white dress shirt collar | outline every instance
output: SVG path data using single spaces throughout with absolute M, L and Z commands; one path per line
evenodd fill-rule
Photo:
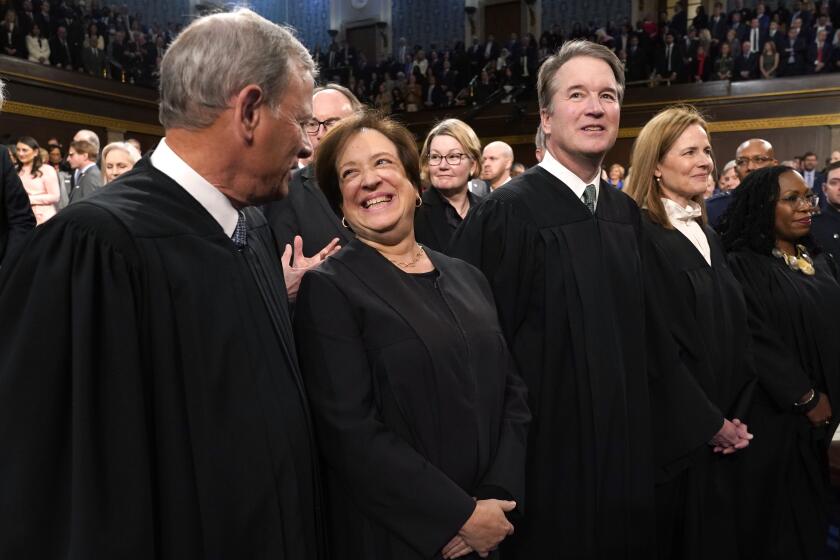
M 154 167 L 171 178 L 204 207 L 207 212 L 217 221 L 227 236 L 232 236 L 239 217 L 238 211 L 234 208 L 226 196 L 193 169 L 167 145 L 164 137 L 160 142 L 151 157 L 151 162 Z
M 594 185 L 596 192 L 596 208 L 600 192 L 600 170 L 588 181 L 583 180 L 554 158 L 550 152 L 546 150 L 543 159 L 538 165 L 547 171 L 571 189 L 578 199 L 582 199 L 585 190 L 588 185 Z
M 702 211 L 699 205 L 691 202 L 684 208 L 676 202 L 667 198 L 661 198 L 662 202 L 671 224 L 675 229 L 686 237 L 695 247 L 703 257 L 707 264 L 711 265 L 711 253 L 708 240 L 701 226 L 696 220 L 702 216 Z

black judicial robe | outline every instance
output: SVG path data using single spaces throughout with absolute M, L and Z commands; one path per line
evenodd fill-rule
M 422 194 L 423 204 L 415 210 L 415 219 L 414 226 L 416 239 L 420 244 L 433 250 L 447 254 L 450 243 L 456 229 L 450 222 L 451 219 L 460 223 L 461 219 L 454 208 L 436 188 L 431 187 Z M 468 190 L 467 195 L 470 206 L 468 213 L 473 210 L 481 199 Z
M 437 279 L 421 279 L 403 272 L 361 241 L 355 240 L 316 269 L 304 275 L 294 317 L 297 341 L 323 463 L 331 559 L 400 560 L 440 558 L 440 550 L 455 536 L 474 510 L 473 497 L 515 499 L 521 511 L 524 491 L 525 448 L 529 418 L 524 384 L 515 371 L 500 328 L 490 289 L 481 273 L 470 265 L 433 251 L 426 251 L 437 270 Z
M 818 557 L 826 542 L 830 488 L 827 451 L 840 419 L 840 354 L 837 341 L 840 337 L 837 320 L 840 315 L 840 287 L 836 279 L 836 266 L 825 253 L 815 259 L 816 275 L 808 276 L 788 268 L 780 259 L 746 250 L 729 253 L 730 266 L 743 287 L 759 382 L 750 414 L 750 430 L 756 435 L 738 464 L 739 539 L 743 558 L 750 560 L 810 560 Z M 793 406 L 811 387 L 828 395 L 835 416 L 828 426 L 816 428 Z
M 738 418 L 749 424 L 748 412 L 755 385 L 745 302 L 740 285 L 729 269 L 720 241 L 711 228 L 702 226 L 711 250 L 711 267 L 691 242 L 679 231 L 655 224 L 644 211 L 642 219 L 645 236 L 645 256 L 644 267 L 650 292 L 657 298 L 670 334 L 679 349 L 681 361 L 713 406 L 728 418 Z M 711 447 L 704 443 L 681 455 L 667 457 L 660 453 L 657 459 L 658 473 L 657 503 L 660 558 L 672 558 L 681 560 L 737 557 L 733 494 L 734 490 L 735 464 L 746 451 L 729 456 L 714 454 Z M 706 432 L 710 441 L 721 427 L 720 419 L 696 428 Z M 680 423 L 692 423 L 706 420 L 692 418 L 674 409 Z
M 646 305 L 639 210 L 631 198 L 602 181 L 595 217 L 573 192 L 541 167 L 534 167 L 489 195 L 466 219 L 452 241 L 451 254 L 477 265 L 489 280 L 494 293 L 503 330 L 516 363 L 526 383 L 533 420 L 530 428 L 526 477 L 526 516 L 503 551 L 515 558 L 652 558 L 656 553 L 654 530 L 654 473 L 651 424 L 678 423 L 680 419 L 651 417 L 650 395 L 691 417 L 719 419 L 719 415 L 691 385 L 672 348 L 652 305 Z M 675 455 L 680 447 L 694 448 L 704 442 L 705 434 L 685 432 L 657 441 L 657 446 Z
M 183 189 L 144 159 L 130 172 L 93 197 L 69 207 L 35 232 L 16 266 L 0 283 L 0 460 L 0 558 L 50 558 L 193 559 L 266 558 L 296 560 L 322 557 L 316 454 L 287 311 L 283 277 L 269 228 L 257 210 L 248 209 L 249 247 L 240 253 L 207 211 Z

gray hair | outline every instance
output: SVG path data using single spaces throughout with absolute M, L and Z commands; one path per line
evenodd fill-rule
M 542 127 L 542 123 L 540 123 L 537 128 L 534 141 L 535 148 L 545 151 L 545 134 Z
M 558 88 L 556 77 L 557 72 L 565 63 L 574 58 L 584 56 L 602 60 L 608 64 L 612 70 L 617 84 L 617 92 L 620 103 L 623 99 L 625 84 L 625 78 L 622 64 L 615 54 L 605 46 L 583 40 L 574 40 L 565 43 L 557 54 L 553 55 L 546 60 L 540 68 L 538 74 L 538 97 L 540 110 L 545 110 L 549 113 L 553 113 L 553 98 Z
M 6 93 L 5 82 L 4 83 L 2 79 L 0 79 L 0 108 L 1 110 L 5 102 L 6 97 Z
M 92 144 L 98 155 L 100 148 L 100 140 L 98 136 L 94 131 L 86 129 L 80 129 L 74 136 L 74 140 L 83 140 L 88 142 Z
M 314 78 L 318 74 L 308 50 L 295 38 L 291 28 L 274 24 L 248 9 L 238 9 L 230 13 L 217 13 L 196 20 L 181 32 L 165 53 L 160 66 L 159 92 L 160 96 L 159 119 L 164 128 L 202 129 L 211 125 L 228 105 L 230 98 L 247 85 L 254 84 L 261 88 L 271 109 L 275 111 L 290 75 L 308 73 Z
M 731 160 L 725 164 L 720 173 L 721 176 L 725 174 L 730 170 L 735 168 L 737 164 L 735 160 Z
M 136 147 L 126 142 L 112 142 L 105 147 L 102 151 L 102 157 L 101 157 L 103 166 L 109 153 L 114 150 L 120 150 L 125 152 L 129 157 L 132 164 L 136 164 L 142 157 Z

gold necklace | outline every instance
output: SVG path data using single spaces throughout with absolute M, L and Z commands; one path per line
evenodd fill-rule
M 806 249 L 803 245 L 797 244 L 796 249 L 797 253 L 796 256 L 790 255 L 775 247 L 772 251 L 773 256 L 780 258 L 786 263 L 791 270 L 799 271 L 806 275 L 815 275 L 815 270 L 812 258 L 807 254 Z
M 415 266 L 419 261 L 423 254 L 423 249 L 421 245 L 417 244 L 416 243 L 417 251 L 413 256 L 413 257 L 410 261 L 406 262 L 396 260 L 386 257 L 389 261 L 403 268 L 409 268 Z

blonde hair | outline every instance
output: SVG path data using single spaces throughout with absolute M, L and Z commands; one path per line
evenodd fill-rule
M 640 208 L 645 208 L 651 221 L 667 229 L 673 229 L 662 202 L 662 190 L 654 175 L 656 168 L 676 141 L 690 126 L 698 125 L 709 135 L 707 123 L 701 114 L 692 106 L 677 106 L 664 109 L 646 124 L 636 139 L 633 146 L 630 166 L 634 171 L 626 181 L 624 192 L 633 198 Z M 695 195 L 691 200 L 699 205 L 702 211 L 701 223 L 706 225 L 706 215 L 703 194 Z
M 432 140 L 437 136 L 445 135 L 453 138 L 460 143 L 466 154 L 472 161 L 470 176 L 475 176 L 478 171 L 479 162 L 481 161 L 481 144 L 476 134 L 472 128 L 464 122 L 458 119 L 451 118 L 438 123 L 428 134 L 426 138 L 420 154 L 421 176 L 424 181 L 429 181 L 429 175 L 428 160 L 430 152 Z

